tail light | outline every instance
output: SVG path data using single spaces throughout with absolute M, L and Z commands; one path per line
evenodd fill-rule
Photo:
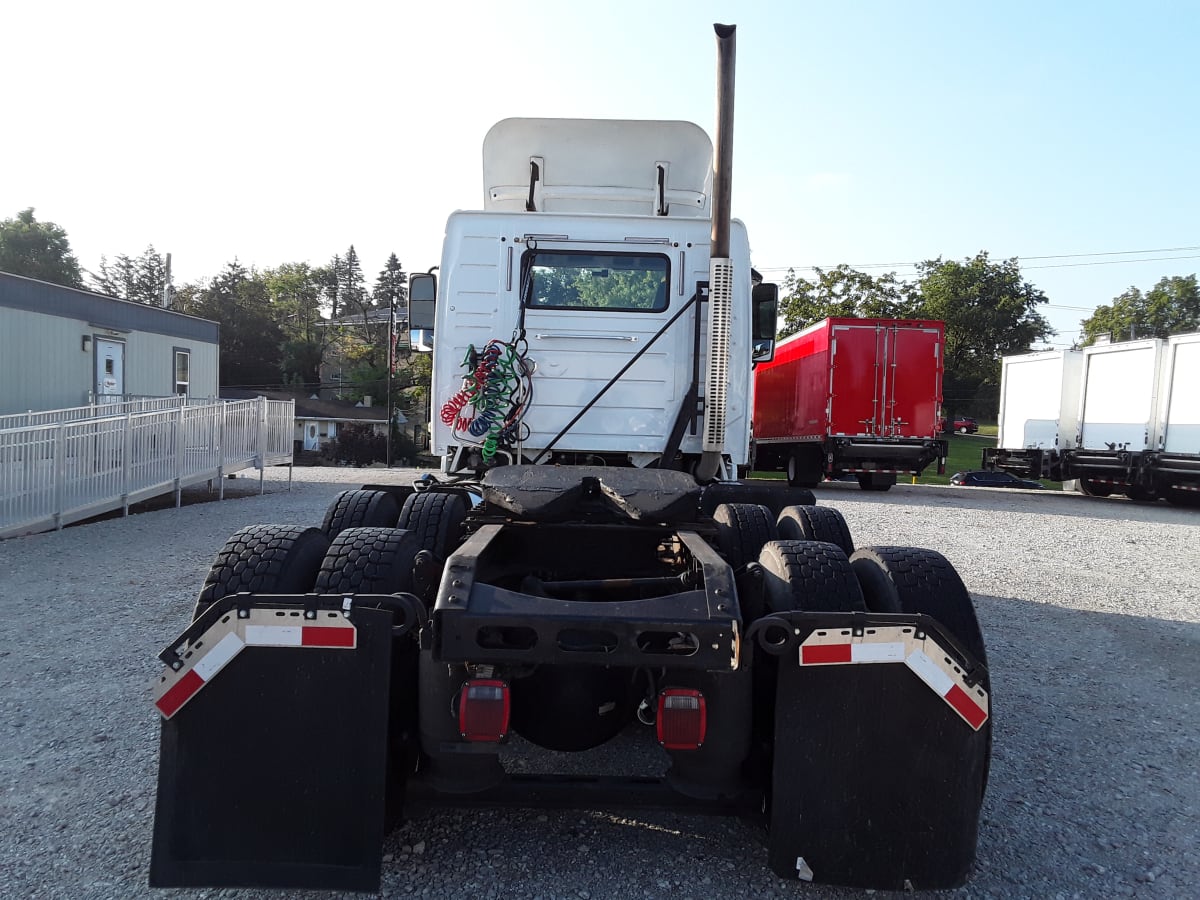
M 663 690 L 659 695 L 656 722 L 657 737 L 661 745 L 668 750 L 696 750 L 702 745 L 706 734 L 707 719 L 705 698 L 699 690 L 671 688 Z
M 508 734 L 510 713 L 510 693 L 508 683 L 498 680 L 477 679 L 466 682 L 460 696 L 458 716 L 460 733 L 465 740 L 473 742 L 498 742 Z

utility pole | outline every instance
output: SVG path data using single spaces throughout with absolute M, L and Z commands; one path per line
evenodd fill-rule
M 393 426 L 392 397 L 392 377 L 395 364 L 395 318 L 396 296 L 394 289 L 389 296 L 389 319 L 386 390 L 387 398 L 386 403 L 387 415 L 386 448 L 386 467 L 391 468 L 393 464 L 393 440 L 392 436 Z

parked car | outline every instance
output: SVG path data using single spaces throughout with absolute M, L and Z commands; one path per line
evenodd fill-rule
M 973 434 L 978 432 L 978 423 L 975 418 L 967 416 L 958 416 L 953 421 L 953 427 L 955 432 L 966 434 L 968 433 Z
M 1023 479 L 1004 471 L 973 470 L 955 473 L 950 480 L 951 485 L 1031 489 L 1040 489 L 1044 487 L 1039 481 Z

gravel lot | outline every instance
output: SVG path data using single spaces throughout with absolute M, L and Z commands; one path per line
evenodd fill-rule
M 818 501 L 842 510 L 858 545 L 907 544 L 937 549 L 954 561 L 975 599 L 989 647 L 995 714 L 995 748 L 975 876 L 955 897 L 1176 897 L 1200 895 L 1200 738 L 1196 688 L 1200 675 L 1200 511 L 1058 494 L 902 485 L 883 495 L 835 484 L 818 490 Z M 82 898 L 272 896 L 250 891 L 153 891 L 146 886 L 156 776 L 158 723 L 150 698 L 157 651 L 181 630 L 214 554 L 236 528 L 256 522 L 319 524 L 329 502 L 346 484 L 405 478 L 405 472 L 298 468 L 289 492 L 286 469 L 269 471 L 265 494 L 153 512 L 0 542 L 0 879 L 0 896 Z M 756 831 L 734 820 L 675 814 L 441 810 L 405 824 L 386 844 L 383 896 L 520 898 L 861 897 L 863 892 L 834 890 L 775 879 Z M 239 494 L 258 483 L 238 478 Z

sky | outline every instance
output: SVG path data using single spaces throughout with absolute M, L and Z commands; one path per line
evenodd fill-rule
M 213 277 L 232 259 L 264 269 L 290 261 L 322 264 L 354 244 L 370 284 L 393 251 L 409 272 L 438 265 L 445 219 L 452 210 L 482 207 L 481 144 L 490 125 L 508 116 L 687 120 L 715 130 L 715 21 L 738 25 L 732 209 L 749 230 L 754 265 L 772 280 L 846 263 L 872 273 L 911 274 L 921 259 L 1020 258 L 1024 276 L 1049 297 L 1041 311 L 1059 333 L 1050 343 L 1069 347 L 1081 320 L 1132 285 L 1147 290 L 1162 277 L 1200 272 L 1200 73 L 1195 64 L 1200 2 L 844 2 L 660 2 L 392 3 L 219 0 L 187 4 L 66 2 L 8 4 L 0 18 L 0 49 L 5 75 L 0 97 L 0 219 L 32 206 L 38 219 L 62 225 L 84 270 L 97 270 L 102 255 L 171 252 L 175 284 Z

